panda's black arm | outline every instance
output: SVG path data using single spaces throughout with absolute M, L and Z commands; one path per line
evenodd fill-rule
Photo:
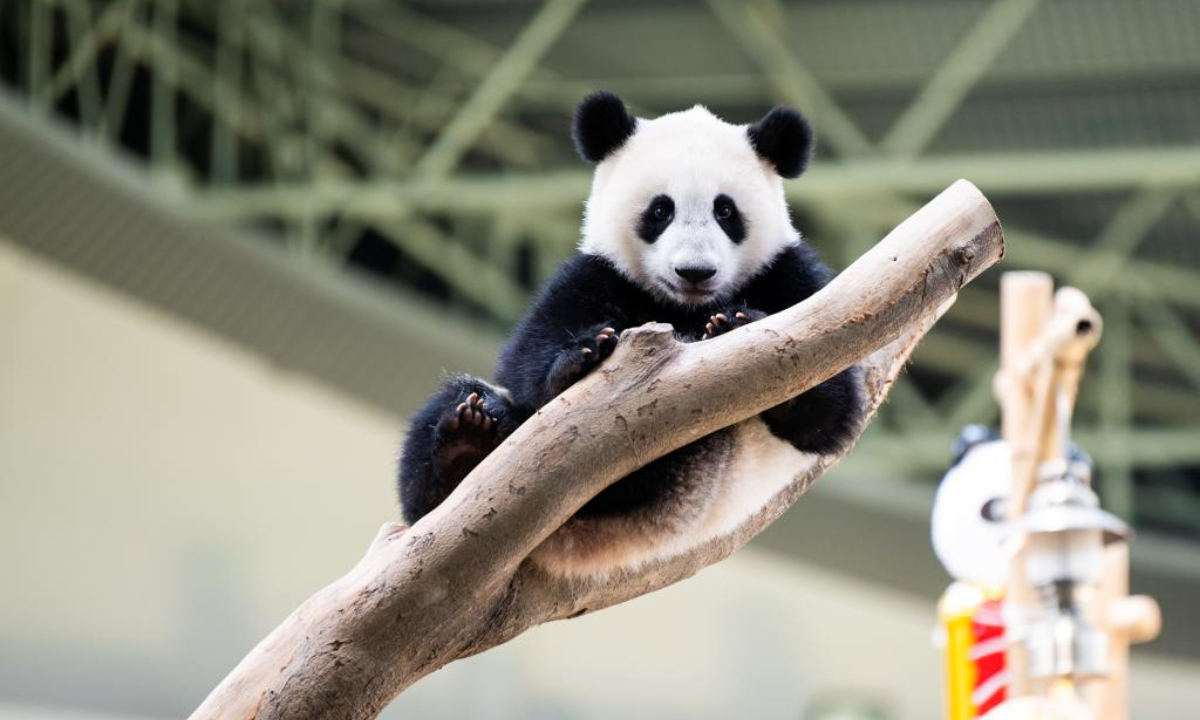
M 839 452 L 852 440 L 863 416 L 864 408 L 861 374 L 857 367 L 851 367 L 799 396 L 763 412 L 761 417 L 772 434 L 788 442 L 801 451 L 822 454 Z
M 496 368 L 497 381 L 508 389 L 517 403 L 531 412 L 543 406 L 611 353 L 616 344 L 616 336 L 632 324 L 629 309 L 629 299 L 641 292 L 615 270 L 608 261 L 584 253 L 564 263 L 548 282 L 532 308 L 519 323 L 501 351 Z M 603 331 L 608 328 L 614 331 L 611 337 Z
M 852 439 L 862 417 L 864 404 L 860 373 L 857 368 L 851 367 L 799 396 L 765 411 L 761 416 L 773 434 L 805 452 L 828 453 L 840 450 Z M 779 255 L 770 268 L 750 283 L 745 292 L 746 306 L 772 314 L 805 300 L 828 283 L 833 275 L 809 246 L 801 244 L 789 248 Z

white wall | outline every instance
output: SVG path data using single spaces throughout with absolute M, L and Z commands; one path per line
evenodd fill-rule
M 184 716 L 238 659 L 302 599 L 357 561 L 380 523 L 396 517 L 391 480 L 400 422 L 283 371 L 186 324 L 50 266 L 0 242 L 0 718 L 51 716 L 83 718 L 94 712 L 166 718 Z M 654 596 L 572 621 L 539 628 L 498 650 L 444 669 L 413 687 L 386 715 L 410 718 L 797 718 L 814 698 L 847 692 L 875 699 L 898 719 L 940 716 L 940 661 L 929 645 L 934 608 L 819 569 L 746 552 Z M 1194 717 L 1200 674 L 1193 666 L 1144 662 L 1135 673 L 1136 717 L 1169 720 Z

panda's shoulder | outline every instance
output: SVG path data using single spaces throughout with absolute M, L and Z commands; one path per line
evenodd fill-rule
M 616 268 L 611 261 L 602 256 L 588 253 L 579 253 L 561 264 L 546 282 L 528 320 L 550 322 L 572 318 L 581 318 L 604 312 L 613 305 L 623 305 L 629 302 L 635 302 L 642 295 Z
M 829 267 L 822 262 L 815 249 L 803 241 L 799 241 L 791 244 L 779 253 L 772 264 L 773 268 L 779 270 L 781 278 L 790 278 L 801 277 L 816 285 L 816 289 L 828 283 L 833 274 Z
M 609 260 L 599 255 L 587 253 L 580 253 L 561 263 L 543 286 L 542 300 L 552 300 L 564 297 L 574 299 L 620 292 L 628 282 Z
M 589 252 L 581 252 L 564 262 L 558 273 L 566 281 L 575 286 L 610 286 L 616 284 L 624 283 L 625 279 L 610 260 L 602 255 Z

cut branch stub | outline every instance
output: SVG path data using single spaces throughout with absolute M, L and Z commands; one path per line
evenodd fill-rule
M 815 296 L 781 313 L 704 343 L 677 344 L 667 326 L 651 325 L 627 331 L 616 351 L 600 368 L 540 410 L 468 476 L 450 498 L 404 533 L 384 529 L 356 568 L 306 602 L 248 656 L 196 711 L 192 718 L 371 718 L 409 684 L 448 662 L 500 644 L 536 624 L 612 605 L 673 583 L 728 555 L 776 519 L 838 456 L 825 457 L 730 534 L 684 553 L 599 582 L 569 580 L 542 572 L 527 557 L 595 494 L 636 468 L 705 435 L 748 418 L 827 379 L 857 361 L 863 364 L 869 406 L 873 414 L 916 344 L 961 287 L 1003 256 L 1002 232 L 992 208 L 972 184 L 960 180 L 912 216 Z

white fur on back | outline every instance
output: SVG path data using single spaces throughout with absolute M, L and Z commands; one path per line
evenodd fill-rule
M 819 455 L 802 452 L 789 443 L 773 435 L 761 419 L 756 417 L 738 424 L 735 440 L 736 450 L 727 481 L 722 484 L 715 503 L 699 534 L 704 540 L 728 534 L 760 510 L 776 495 L 802 474 L 807 473 L 820 459 Z
M 629 532 L 618 520 L 582 521 L 574 519 L 547 540 L 533 555 L 537 563 L 555 574 L 578 577 L 602 577 L 611 573 L 634 569 L 652 560 L 678 556 L 709 541 L 729 534 L 765 506 L 771 499 L 817 463 L 821 456 L 802 452 L 772 434 L 761 419 L 754 417 L 733 427 L 733 458 L 721 468 L 712 468 L 714 496 L 704 517 L 681 533 L 650 535 L 643 532 Z M 588 546 L 580 546 L 579 538 L 587 538 Z

